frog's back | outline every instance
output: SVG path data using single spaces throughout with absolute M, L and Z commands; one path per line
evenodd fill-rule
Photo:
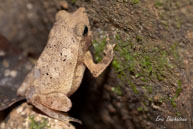
M 55 23 L 54 27 L 50 33 L 49 38 L 47 45 L 44 50 L 37 62 L 37 63 L 33 70 L 34 76 L 33 86 L 35 87 L 36 91 L 40 92 L 43 94 L 45 94 L 53 92 L 57 92 L 68 93 L 71 87 L 76 66 L 78 58 L 78 53 L 79 41 L 73 36 L 73 32 L 71 30 L 65 29 L 66 31 L 62 30 L 65 25 L 59 24 L 61 26 L 57 26 L 58 23 Z

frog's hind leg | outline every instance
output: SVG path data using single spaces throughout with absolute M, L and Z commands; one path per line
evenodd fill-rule
M 71 100 L 65 95 L 61 93 L 55 92 L 54 93 L 50 93 L 45 95 L 41 94 L 35 94 L 31 100 L 31 101 L 35 101 L 31 103 L 37 102 L 40 103 L 46 107 L 47 107 L 53 110 L 66 112 L 70 110 L 72 106 Z
M 36 107 L 40 110 L 47 115 L 52 118 L 54 118 L 61 121 L 66 122 L 72 121 L 75 122 L 82 124 L 83 123 L 79 120 L 66 115 L 65 113 L 53 110 L 49 108 L 48 108 L 41 104 L 35 101 L 34 100 L 33 105 L 35 105 L 35 107 Z

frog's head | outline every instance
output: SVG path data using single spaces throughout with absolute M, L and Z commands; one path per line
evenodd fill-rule
M 89 21 L 88 17 L 85 11 L 85 8 L 79 8 L 79 9 L 72 13 L 68 13 L 68 12 L 64 10 L 60 11 L 56 14 L 56 21 L 61 21 L 65 22 L 66 26 L 68 26 L 68 30 L 73 32 L 75 37 L 80 40 L 81 40 L 86 37 L 91 37 L 91 32 L 90 28 Z

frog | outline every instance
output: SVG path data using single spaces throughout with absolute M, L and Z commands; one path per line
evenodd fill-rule
M 55 18 L 55 22 L 49 34 L 47 43 L 44 49 L 31 72 L 27 75 L 17 92 L 17 95 L 26 97 L 27 102 L 33 105 L 38 109 L 48 116 L 59 120 L 64 121 L 70 118 L 65 115 L 72 107 L 72 103 L 69 97 L 78 89 L 81 83 L 86 67 L 94 77 L 98 77 L 109 65 L 113 59 L 113 49 L 115 45 L 107 42 L 106 47 L 104 51 L 104 55 L 103 59 L 99 63 L 95 63 L 91 52 L 89 48 L 92 44 L 92 33 L 89 21 L 89 19 L 84 7 L 81 7 L 75 11 L 71 13 L 63 10 L 57 12 Z M 78 121 L 72 118 L 71 118 L 69 119 L 73 121 Z

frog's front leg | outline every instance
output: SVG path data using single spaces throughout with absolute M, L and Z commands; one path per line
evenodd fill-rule
M 30 101 L 32 104 L 40 110 L 47 115 L 51 117 L 59 120 L 62 121 L 66 122 L 67 121 L 72 121 L 77 122 L 81 124 L 81 121 L 77 119 L 67 116 L 65 113 L 59 111 L 68 111 L 70 109 L 71 105 L 71 103 L 69 99 L 65 96 L 60 96 L 59 98 L 55 99 L 57 98 L 53 97 L 54 95 L 53 93 L 52 95 L 48 97 L 40 95 L 34 95 L 32 99 Z M 69 102 L 68 103 L 64 102 L 64 100 Z M 47 101 L 44 99 L 48 98 L 48 100 Z M 60 99 L 60 97 L 64 97 L 64 99 L 61 98 Z M 60 104 L 56 103 L 59 102 L 60 102 Z M 64 108 L 62 107 L 67 106 Z M 62 99 L 62 103 L 61 100 L 61 99 Z M 54 102 L 53 100 L 54 98 Z M 62 104 L 63 102 L 63 106 Z M 55 104 L 57 105 L 54 105 Z M 52 107 L 49 107 L 50 106 Z M 52 110 L 53 109 L 55 110 Z
M 94 63 L 93 58 L 90 51 L 87 51 L 84 56 L 83 59 L 84 64 L 85 64 L 94 77 L 98 77 L 106 68 L 111 62 L 113 58 L 113 49 L 115 45 L 113 44 L 112 46 L 108 41 L 106 47 L 106 48 L 104 52 L 106 55 L 102 60 L 102 61 L 96 64 Z

